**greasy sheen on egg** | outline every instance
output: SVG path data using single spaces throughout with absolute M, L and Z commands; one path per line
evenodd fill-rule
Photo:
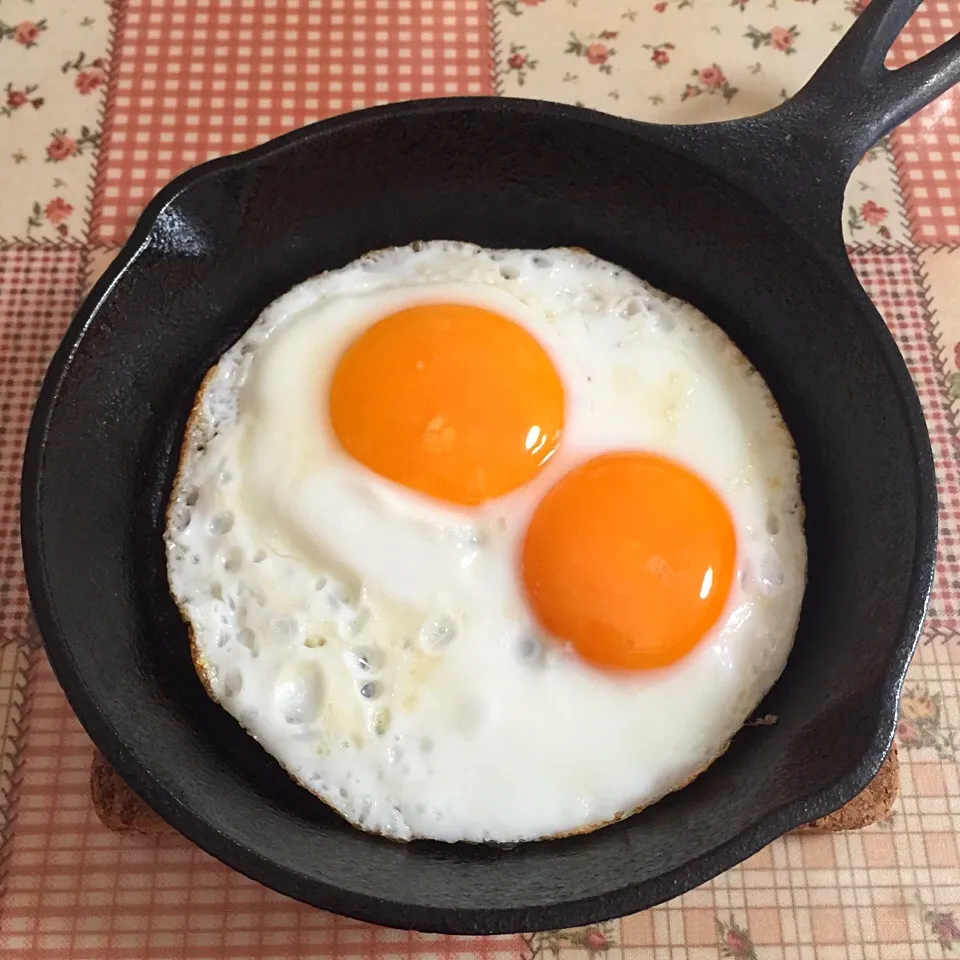
M 576 250 L 487 250 L 468 244 L 436 241 L 382 251 L 301 284 L 269 306 L 207 376 L 198 394 L 170 504 L 165 538 L 170 589 L 191 631 L 195 662 L 209 692 L 301 784 L 362 829 L 397 838 L 513 842 L 593 829 L 655 801 L 693 777 L 716 757 L 781 673 L 792 645 L 805 586 L 806 556 L 797 458 L 792 440 L 764 381 L 722 331 L 690 305 L 668 297 L 618 267 Z M 335 371 L 347 348 L 382 318 L 429 302 L 461 304 L 496 313 L 523 328 L 543 347 L 563 385 L 563 434 L 554 454 L 528 482 L 504 495 L 471 505 L 443 502 L 384 477 L 348 455 L 330 423 L 329 396 Z M 725 602 L 705 638 L 668 667 L 635 671 L 605 668 L 550 634 L 523 585 L 523 544 L 538 508 L 549 492 L 590 461 L 624 451 L 646 452 L 694 473 L 722 500 L 735 534 L 735 561 Z M 557 542 L 576 550 L 576 531 L 562 529 Z

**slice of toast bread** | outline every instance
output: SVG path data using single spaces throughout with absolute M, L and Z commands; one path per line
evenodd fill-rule
M 175 833 L 174 829 L 165 823 L 123 780 L 109 765 L 99 752 L 95 752 L 91 769 L 91 792 L 94 809 L 103 825 L 114 832 L 156 836 Z M 873 780 L 857 797 L 835 812 L 800 828 L 798 832 L 834 832 L 856 830 L 886 818 L 898 793 L 900 780 L 896 746 L 895 744 Z

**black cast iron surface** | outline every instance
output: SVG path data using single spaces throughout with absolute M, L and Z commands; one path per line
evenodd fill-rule
M 279 891 L 334 911 L 383 924 L 446 932 L 491 933 L 576 925 L 649 907 L 707 880 L 788 830 L 849 801 L 873 776 L 892 742 L 899 688 L 921 625 L 936 555 L 936 499 L 931 452 L 916 393 L 887 329 L 851 273 L 839 233 L 840 200 L 848 173 L 869 143 L 960 77 L 957 39 L 915 66 L 887 75 L 881 58 L 916 0 L 875 0 L 807 88 L 777 112 L 734 123 L 685 128 L 633 124 L 589 111 L 530 101 L 447 100 L 389 106 L 326 121 L 239 156 L 207 164 L 175 180 L 150 204 L 125 248 L 84 304 L 53 361 L 31 427 L 24 472 L 22 527 L 29 588 L 52 665 L 81 721 L 114 766 L 158 812 L 208 852 Z M 204 372 L 274 298 L 312 274 L 345 264 L 368 250 L 430 238 L 460 239 L 492 247 L 582 246 L 698 306 L 725 329 L 762 373 L 777 398 L 800 452 L 811 572 L 797 641 L 785 672 L 760 709 L 780 717 L 776 726 L 742 730 L 728 752 L 690 786 L 631 819 L 591 835 L 502 849 L 420 842 L 400 846 L 356 831 L 302 790 L 204 693 L 191 664 L 184 627 L 167 592 L 161 533 L 185 420 Z

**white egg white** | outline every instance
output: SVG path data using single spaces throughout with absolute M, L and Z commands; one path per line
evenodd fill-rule
M 300 284 L 269 307 L 208 376 L 199 394 L 169 512 L 166 543 L 170 589 L 191 629 L 196 661 L 212 695 L 303 785 L 360 827 L 397 838 L 512 842 L 592 829 L 655 801 L 709 765 L 780 675 L 794 639 L 805 583 L 806 553 L 796 451 L 767 386 L 727 337 L 694 308 L 654 290 L 624 270 L 578 250 L 492 251 L 461 243 L 432 242 L 380 252 Z M 723 617 L 709 637 L 672 669 L 611 675 L 589 666 L 539 628 L 525 605 L 517 562 L 522 536 L 539 499 L 568 469 L 601 452 L 624 449 L 651 450 L 687 464 L 721 493 L 733 517 L 738 541 L 737 576 Z M 419 302 L 469 303 L 499 312 L 529 330 L 548 351 L 564 383 L 567 419 L 558 451 L 527 486 L 476 508 L 455 509 L 372 475 L 341 450 L 328 422 L 326 404 L 331 376 L 346 344 L 379 318 Z

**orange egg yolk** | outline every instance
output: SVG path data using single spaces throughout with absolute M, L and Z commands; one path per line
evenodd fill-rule
M 703 480 L 675 462 L 644 453 L 614 453 L 588 461 L 564 476 L 546 495 L 534 513 L 522 549 L 522 571 L 529 602 L 545 630 L 571 645 L 584 660 L 601 668 L 641 671 L 668 666 L 688 654 L 717 622 L 729 594 L 736 561 L 736 539 L 732 519 L 720 498 Z
M 563 426 L 564 404 L 562 382 L 549 357 L 534 337 L 516 323 L 496 313 L 470 305 L 439 303 L 410 307 L 379 320 L 347 346 L 334 373 L 330 393 L 330 417 L 335 434 L 345 450 L 366 467 L 388 479 L 438 499 L 461 505 L 474 505 L 506 493 L 528 482 L 557 447 Z

